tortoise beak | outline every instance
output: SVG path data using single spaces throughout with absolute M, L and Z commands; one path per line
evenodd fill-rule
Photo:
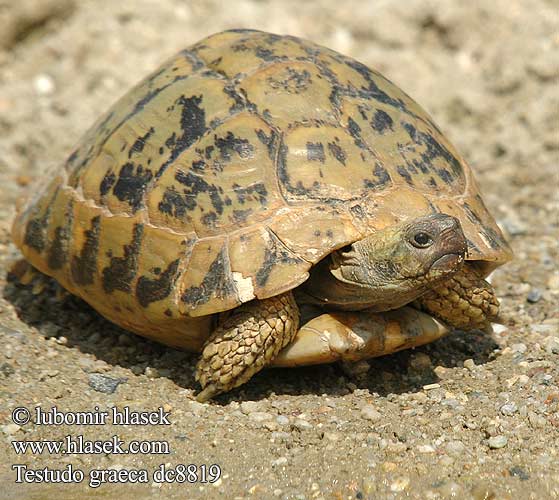
M 432 264 L 431 269 L 432 270 L 440 271 L 445 273 L 450 272 L 457 270 L 464 260 L 463 255 L 457 254 L 448 254 L 444 255 L 438 259 Z

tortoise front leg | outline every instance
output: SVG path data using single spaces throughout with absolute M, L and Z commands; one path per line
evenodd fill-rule
M 404 307 L 397 310 L 382 313 L 365 311 L 355 312 L 334 312 L 322 314 L 311 319 L 300 328 L 294 340 L 273 359 L 272 365 L 285 367 L 327 363 L 338 361 L 357 361 L 388 354 L 434 341 L 448 333 L 447 327 L 429 315 L 410 307 Z
M 196 377 L 203 389 L 197 396 L 198 401 L 203 402 L 220 393 L 228 391 L 244 383 L 273 360 L 284 346 L 290 343 L 297 332 L 299 321 L 299 310 L 291 292 L 266 299 L 252 301 L 237 308 L 211 335 L 204 346 L 201 357 L 198 363 Z
M 430 290 L 417 300 L 421 308 L 452 327 L 467 330 L 484 327 L 497 317 L 499 310 L 499 302 L 491 285 L 481 277 L 476 268 L 466 262 L 462 268 L 451 278 Z

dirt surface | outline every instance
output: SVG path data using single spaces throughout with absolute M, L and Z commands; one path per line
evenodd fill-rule
M 1 433 L 0 498 L 118 498 L 229 498 L 334 499 L 398 498 L 533 499 L 559 498 L 559 345 L 558 192 L 559 26 L 557 2 L 540 0 L 364 2 L 248 1 L 235 2 L 6 0 L 0 2 L 0 336 L 0 415 Z M 426 108 L 475 169 L 485 200 L 514 247 L 516 260 L 493 273 L 492 281 L 501 299 L 506 326 L 498 325 L 493 333 L 455 333 L 431 345 L 347 368 L 337 366 L 265 371 L 248 384 L 206 406 L 193 402 L 195 356 L 145 341 L 108 323 L 82 302 L 72 297 L 57 301 L 53 286 L 37 296 L 6 282 L 8 266 L 20 256 L 8 234 L 17 196 L 29 180 L 62 161 L 91 122 L 121 94 L 169 55 L 211 33 L 234 27 L 248 27 L 306 37 L 352 56 L 386 74 Z M 106 425 L 102 426 L 13 424 L 11 414 L 16 407 L 34 408 L 39 405 L 45 410 L 111 412 L 111 408 L 169 412 L 170 425 Z M 59 440 L 69 435 L 90 440 L 109 440 L 116 435 L 128 445 L 131 440 L 167 441 L 171 454 L 15 454 L 11 441 Z M 76 484 L 16 483 L 15 463 L 34 469 L 83 470 L 84 480 Z M 126 479 L 127 471 L 146 469 L 147 483 L 103 484 L 96 488 L 88 487 L 90 469 L 108 470 L 104 479 Z M 181 464 L 196 464 L 182 483 L 155 482 L 153 474 L 161 465 L 169 471 Z M 222 476 L 214 483 L 203 483 L 203 465 L 219 464 Z

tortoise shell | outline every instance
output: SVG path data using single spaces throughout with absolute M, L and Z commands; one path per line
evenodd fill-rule
M 459 218 L 468 240 L 469 260 L 483 261 L 485 274 L 510 258 L 510 249 L 483 203 L 470 169 L 422 108 L 381 74 L 348 57 L 298 38 L 248 30 L 232 30 L 210 36 L 176 55 L 123 96 L 86 134 L 63 166 L 49 177 L 19 209 L 13 228 L 13 238 L 31 264 L 83 299 L 116 324 L 167 343 L 197 350 L 208 330 L 212 314 L 231 309 L 255 298 L 266 298 L 293 289 L 307 279 L 309 268 L 333 251 L 403 219 L 441 211 Z

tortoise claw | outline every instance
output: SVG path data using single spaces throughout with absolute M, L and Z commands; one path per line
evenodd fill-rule
M 213 384 L 210 384 L 201 391 L 196 395 L 196 401 L 201 403 L 205 403 L 221 392 L 222 392 L 218 387 Z

